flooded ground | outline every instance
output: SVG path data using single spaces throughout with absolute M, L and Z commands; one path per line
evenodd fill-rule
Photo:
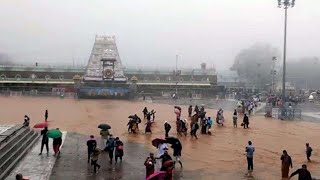
M 201 175 L 200 179 L 263 179 L 267 180 L 280 179 L 281 175 L 280 168 L 280 157 L 282 150 L 286 149 L 293 160 L 294 169 L 301 167 L 301 164 L 306 163 L 314 176 L 320 177 L 320 156 L 319 152 L 320 143 L 319 139 L 320 135 L 320 124 L 316 123 L 297 121 L 291 122 L 272 119 L 266 119 L 260 116 L 250 117 L 250 129 L 233 128 L 231 120 L 231 112 L 225 111 L 226 121 L 226 127 L 218 127 L 214 125 L 213 136 L 199 135 L 199 140 L 191 139 L 190 136 L 180 138 L 183 145 L 183 153 L 182 157 L 185 168 L 181 171 L 177 167 L 177 172 L 183 177 L 191 176 L 194 177 Z M 109 123 L 112 127 L 112 133 L 127 142 L 141 143 L 147 150 L 146 152 L 156 152 L 156 149 L 151 146 L 151 140 L 156 137 L 164 136 L 163 125 L 164 121 L 169 121 L 172 125 L 171 135 L 175 135 L 175 116 L 173 112 L 173 105 L 159 104 L 155 104 L 143 102 L 136 102 L 112 100 L 82 100 L 47 98 L 0 97 L 0 113 L 1 115 L 0 124 L 14 124 L 23 122 L 23 116 L 26 114 L 30 116 L 32 125 L 37 122 L 44 121 L 44 111 L 48 108 L 50 125 L 53 128 L 58 127 L 62 130 L 84 134 L 89 134 L 99 135 L 98 124 L 103 123 Z M 127 133 L 127 123 L 129 115 L 136 113 L 141 117 L 142 115 L 142 110 L 146 105 L 149 110 L 155 109 L 157 113 L 152 135 L 143 135 L 144 125 L 140 125 L 141 132 L 135 135 Z M 246 177 L 246 161 L 244 149 L 248 140 L 251 140 L 256 148 L 256 152 L 254 158 L 254 170 L 253 177 Z M 314 150 L 311 163 L 307 163 L 305 155 L 305 143 L 308 142 Z M 216 110 L 210 109 L 207 114 L 213 116 L 216 114 Z M 186 117 L 186 107 L 183 107 L 183 117 Z M 144 162 L 135 162 L 140 167 Z M 145 157 L 141 157 L 142 161 L 146 158 Z

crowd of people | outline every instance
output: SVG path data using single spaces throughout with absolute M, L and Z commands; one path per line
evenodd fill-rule
M 96 139 L 95 139 L 94 135 L 90 135 L 90 137 L 86 144 L 87 146 L 88 158 L 87 162 L 92 164 L 94 173 L 98 173 L 98 172 L 101 167 L 98 163 L 100 153 L 107 153 L 109 157 L 109 163 L 112 164 L 114 159 L 116 164 L 117 164 L 119 159 L 121 163 L 122 162 L 122 158 L 124 154 L 123 150 L 124 146 L 123 142 L 121 141 L 119 137 L 114 138 L 112 134 L 111 135 L 107 129 L 102 129 L 100 132 L 103 144 L 102 145 L 103 149 L 98 148 Z
M 166 120 L 163 126 L 164 130 L 164 139 L 160 138 L 158 142 L 154 144 L 158 151 L 157 157 L 151 152 L 144 162 L 144 165 L 146 169 L 146 179 L 153 180 L 151 177 L 155 174 L 160 175 L 153 179 L 158 179 L 173 180 L 173 173 L 176 163 L 179 163 L 181 168 L 184 167 L 181 160 L 182 150 L 182 145 L 178 138 L 174 137 L 169 134 L 173 126 Z M 104 153 L 108 154 L 110 164 L 115 163 L 121 162 L 124 154 L 124 144 L 119 137 L 114 138 L 107 127 L 107 129 L 101 129 L 100 133 L 102 141 L 102 146 L 98 149 L 97 141 L 92 134 L 86 143 L 87 149 L 87 162 L 91 164 L 94 173 L 98 173 L 101 166 L 98 162 L 100 154 Z M 190 127 L 190 134 L 191 138 L 198 139 L 197 132 L 200 129 L 201 134 L 212 135 L 213 119 L 207 115 L 204 107 L 195 105 L 194 109 L 191 104 L 188 108 L 188 116 L 190 120 L 190 126 L 188 124 L 188 119 L 182 119 L 182 108 L 176 105 L 174 109 L 176 124 L 177 137 L 182 136 L 187 136 L 188 127 Z M 289 175 L 290 167 L 292 168 L 293 160 L 286 150 L 283 150 L 283 153 L 280 158 L 282 166 L 281 167 L 282 178 L 287 178 L 289 179 L 298 174 L 300 180 L 311 180 L 311 175 L 307 168 L 307 165 L 303 164 L 302 168 L 298 169 Z M 142 110 L 145 122 L 145 134 L 152 133 L 152 125 L 155 121 L 155 110 L 148 111 L 147 106 Z M 248 144 L 245 149 L 248 173 L 253 172 L 254 162 L 253 160 L 255 151 L 252 141 L 248 141 Z M 136 114 L 129 116 L 128 129 L 128 133 L 137 133 L 139 130 L 139 124 L 143 122 L 140 117 Z M 45 146 L 48 155 L 49 153 L 49 146 L 48 127 L 44 127 L 41 131 L 42 138 L 39 156 L 42 153 Z M 249 116 L 251 113 L 250 104 L 249 108 L 244 110 L 243 119 L 241 125 L 245 129 L 249 128 Z M 62 137 L 54 138 L 52 146 L 55 155 L 59 155 L 62 142 Z M 225 122 L 224 111 L 219 109 L 216 115 L 216 120 L 217 126 L 224 126 Z M 237 129 L 238 123 L 239 113 L 237 109 L 235 109 L 232 116 L 233 127 Z M 306 144 L 306 156 L 308 161 L 311 161 L 312 149 L 308 142 Z M 25 114 L 24 122 L 24 126 L 29 126 L 30 122 L 30 118 Z M 174 160 L 169 153 L 168 148 L 169 143 L 173 151 Z M 45 112 L 45 122 L 47 122 L 48 116 L 48 109 Z M 20 174 L 18 174 L 16 178 L 21 178 Z M 156 167 L 160 170 L 156 172 Z

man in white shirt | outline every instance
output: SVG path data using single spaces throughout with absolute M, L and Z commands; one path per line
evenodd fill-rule
M 164 153 L 167 149 L 168 151 L 168 147 L 166 143 L 160 143 L 158 146 L 158 157 L 161 157 Z M 159 165 L 160 168 L 162 166 L 162 162 L 160 160 L 158 165 Z

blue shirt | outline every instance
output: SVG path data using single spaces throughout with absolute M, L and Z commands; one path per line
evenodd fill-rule
M 246 151 L 248 159 L 249 158 L 253 158 L 253 155 L 255 150 L 254 146 L 250 145 L 246 146 Z

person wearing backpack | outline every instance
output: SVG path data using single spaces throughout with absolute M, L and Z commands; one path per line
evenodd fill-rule
M 118 138 L 120 137 L 116 137 L 115 142 L 115 163 L 117 163 L 118 158 L 120 158 L 120 162 L 122 162 L 122 158 L 124 153 L 123 152 L 123 142 Z
M 115 140 L 112 135 L 111 133 L 106 143 L 106 146 L 105 151 L 109 153 L 110 164 L 112 164 L 114 151 L 115 147 Z

